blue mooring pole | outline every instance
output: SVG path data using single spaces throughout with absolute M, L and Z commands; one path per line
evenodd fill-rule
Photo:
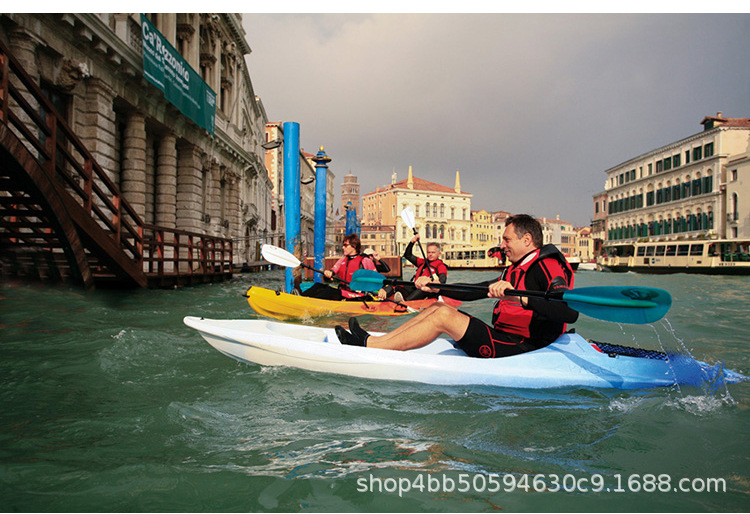
M 346 218 L 345 235 L 355 234 L 358 236 L 360 235 L 360 231 L 361 225 L 357 218 L 357 214 L 356 207 L 352 206 L 351 202 L 347 202 L 346 209 Z
M 299 138 L 300 127 L 298 122 L 285 122 L 283 126 L 284 144 L 283 156 L 284 160 L 284 187 L 285 209 L 286 250 L 293 254 L 302 261 L 303 259 L 300 253 L 301 211 L 300 204 L 301 200 L 300 189 L 300 149 Z M 293 268 L 286 268 L 286 274 L 285 289 L 287 293 L 291 292 L 294 286 Z
M 331 161 L 331 158 L 327 156 L 322 145 L 319 151 L 313 160 L 316 164 L 315 210 L 314 229 L 314 267 L 317 269 L 325 269 L 324 259 L 325 255 L 326 223 L 327 174 L 328 168 L 327 163 Z M 322 275 L 319 273 L 314 273 L 314 282 L 322 282 Z

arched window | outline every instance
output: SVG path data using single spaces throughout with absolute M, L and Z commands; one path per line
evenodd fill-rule
M 426 234 L 425 236 L 427 239 L 431 238 L 431 228 L 429 224 L 427 224 L 426 227 Z
M 739 205 L 738 194 L 733 192 L 732 196 L 731 209 L 732 221 L 738 221 L 739 219 Z
M 445 206 L 446 205 L 442 204 L 440 206 L 440 218 L 444 218 L 445 216 Z
M 433 203 L 433 217 L 437 218 L 438 214 L 438 206 L 436 202 L 434 205 Z
M 429 217 L 430 215 L 430 204 L 431 203 L 427 202 L 425 204 L 425 217 Z

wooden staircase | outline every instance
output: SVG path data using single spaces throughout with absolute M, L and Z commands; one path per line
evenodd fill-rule
M 232 274 L 232 240 L 146 225 L 72 130 L 60 116 L 41 90 L 0 42 L 0 277 L 49 282 L 76 282 L 91 290 L 97 283 L 127 287 L 167 287 L 175 284 L 223 280 Z M 180 243 L 180 239 L 189 241 L 187 245 Z

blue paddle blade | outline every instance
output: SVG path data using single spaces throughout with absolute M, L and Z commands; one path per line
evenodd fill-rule
M 630 324 L 646 324 L 655 322 L 664 317 L 671 307 L 672 301 L 671 295 L 666 291 L 661 289 L 644 287 L 632 287 L 605 286 L 601 287 L 577 288 L 563 293 L 562 298 L 571 308 L 591 317 L 602 320 Z
M 383 275 L 374 270 L 360 269 L 353 273 L 349 286 L 353 291 L 370 292 L 377 291 L 383 287 L 384 282 L 386 279 Z

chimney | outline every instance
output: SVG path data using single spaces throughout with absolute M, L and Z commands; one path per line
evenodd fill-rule
M 456 176 L 455 186 L 454 188 L 456 193 L 461 193 L 460 178 L 459 172 L 457 169 Z
M 407 188 L 410 189 L 414 189 L 413 177 L 412 172 L 412 167 L 410 164 L 409 169 L 407 183 Z

